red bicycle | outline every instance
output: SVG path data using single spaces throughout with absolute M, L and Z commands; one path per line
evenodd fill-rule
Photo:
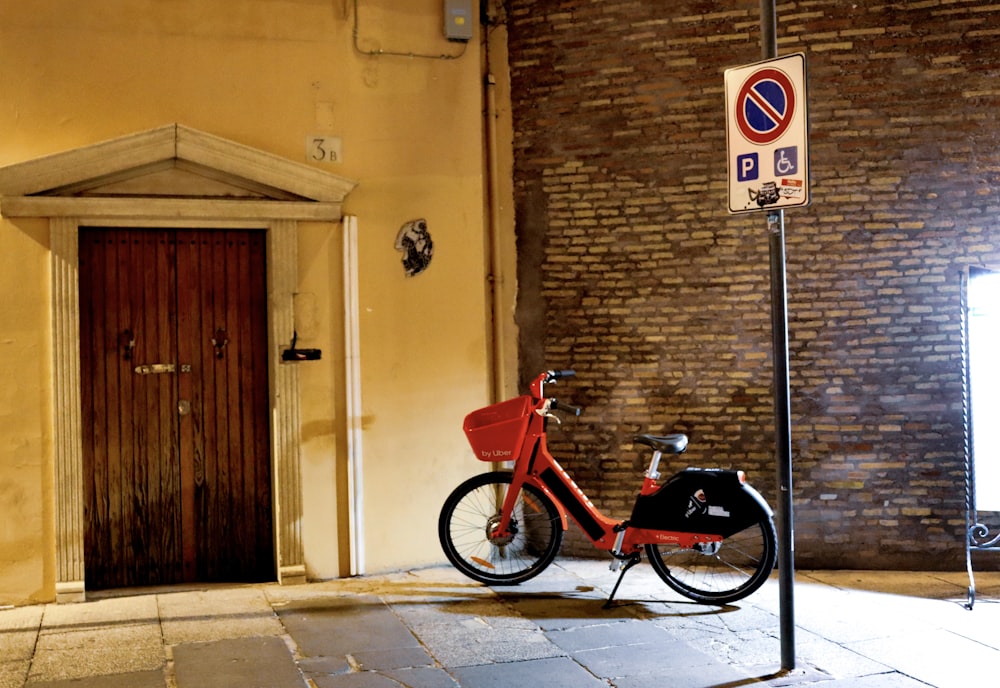
M 686 468 L 660 484 L 658 466 L 664 454 L 682 454 L 689 443 L 685 434 L 635 436 L 634 441 L 651 449 L 653 454 L 629 519 L 613 520 L 600 512 L 552 456 L 546 442 L 547 423 L 557 409 L 579 415 L 581 410 L 545 396 L 544 386 L 576 374 L 571 370 L 542 372 L 530 385 L 530 393 L 474 411 L 465 418 L 464 431 L 478 459 L 488 462 L 513 462 L 513 470 L 497 470 L 475 476 L 459 485 L 445 501 L 439 519 L 439 538 L 447 558 L 463 574 L 488 585 L 512 585 L 528 580 L 541 572 L 554 560 L 571 517 L 598 549 L 607 551 L 615 558 L 611 568 L 621 572 L 607 603 L 611 603 L 625 573 L 640 561 L 643 550 L 657 574 L 672 590 L 700 603 L 723 604 L 744 598 L 762 586 L 775 565 L 776 539 L 772 510 L 760 494 L 746 483 L 742 470 Z

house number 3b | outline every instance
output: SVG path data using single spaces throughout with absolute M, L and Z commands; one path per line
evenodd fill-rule
M 342 161 L 342 142 L 341 137 L 312 135 L 306 138 L 306 154 L 307 160 L 314 162 L 321 162 L 334 163 Z

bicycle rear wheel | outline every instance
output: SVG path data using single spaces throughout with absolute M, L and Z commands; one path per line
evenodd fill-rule
M 773 521 L 769 514 L 760 508 L 759 516 L 753 524 L 718 543 L 711 543 L 690 548 L 684 548 L 650 544 L 645 547 L 650 563 L 656 572 L 667 585 L 684 596 L 701 603 L 725 604 L 744 598 L 758 589 L 767 579 L 774 567 L 776 555 L 776 536 Z
M 556 556 L 562 537 L 562 526 L 559 514 L 551 500 L 535 487 L 526 484 L 520 491 L 510 523 L 509 534 L 501 539 L 492 535 L 499 522 L 501 506 L 512 479 L 511 473 L 499 471 L 475 476 L 459 485 L 445 501 L 439 519 L 439 540 L 449 561 L 461 572 L 474 580 L 491 585 L 513 585 L 530 579 L 546 568 Z

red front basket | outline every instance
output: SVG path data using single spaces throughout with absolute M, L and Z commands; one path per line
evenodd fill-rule
M 468 440 L 478 459 L 491 462 L 511 461 L 517 459 L 522 446 L 532 410 L 532 397 L 524 395 L 474 411 L 466 416 L 463 427 Z

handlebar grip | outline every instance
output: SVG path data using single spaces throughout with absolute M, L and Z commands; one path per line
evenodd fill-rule
M 574 377 L 576 374 L 574 370 L 568 369 L 563 370 L 558 370 L 548 371 L 548 376 L 553 380 L 557 380 L 566 377 Z
M 551 408 L 570 412 L 576 416 L 580 416 L 582 412 L 582 408 L 563 403 L 553 398 Z

